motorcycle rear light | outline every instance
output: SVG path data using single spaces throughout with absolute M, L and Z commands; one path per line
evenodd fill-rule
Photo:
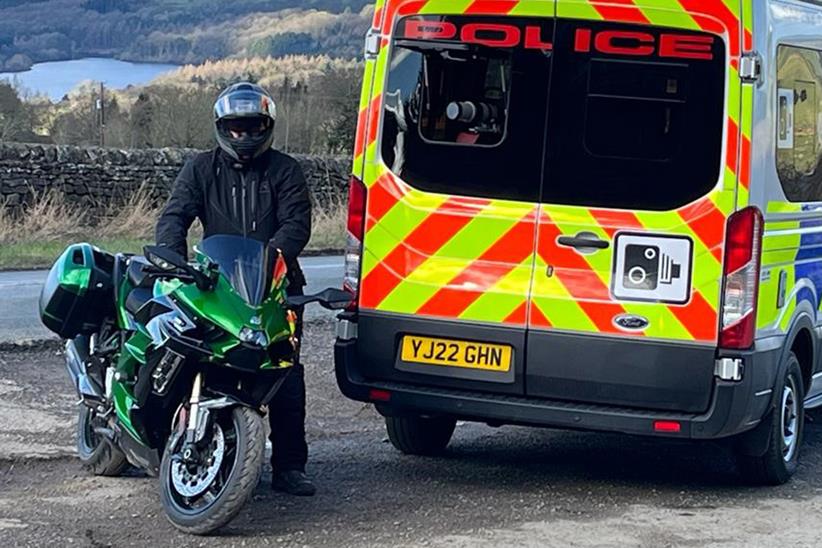
M 349 185 L 349 195 L 344 277 L 343 288 L 354 295 L 352 307 L 356 307 L 361 269 L 361 259 L 365 227 L 367 190 L 362 181 L 352 175 Z
M 753 345 L 756 327 L 756 317 L 763 231 L 764 222 L 761 211 L 753 206 L 734 213 L 729 219 L 727 226 L 725 256 L 723 275 L 723 300 L 719 338 L 719 347 L 726 349 L 748 349 Z

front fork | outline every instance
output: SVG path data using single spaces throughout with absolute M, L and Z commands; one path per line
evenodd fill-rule
M 202 373 L 197 373 L 195 377 L 189 402 L 190 405 L 187 420 L 187 425 L 182 453 L 183 462 L 188 463 L 196 463 L 199 459 L 198 451 L 196 446 L 198 429 L 200 417 L 200 404 L 202 388 Z
M 204 373 L 197 373 L 194 379 L 188 409 L 181 405 L 178 416 L 174 421 L 177 431 L 176 435 L 184 438 L 181 453 L 182 461 L 187 464 L 198 464 L 200 456 L 197 444 L 201 442 L 207 431 L 212 412 L 218 410 L 240 405 L 237 401 L 227 397 L 214 398 L 203 400 L 202 396 Z

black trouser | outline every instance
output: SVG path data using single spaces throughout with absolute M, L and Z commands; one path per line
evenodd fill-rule
M 308 451 L 305 435 L 305 404 L 306 400 L 304 376 L 304 369 L 298 356 L 292 369 L 288 373 L 283 383 L 269 404 L 269 420 L 271 429 L 272 455 L 271 463 L 275 472 L 295 470 L 304 471 L 308 455 Z M 299 314 L 296 335 L 301 342 L 303 333 L 302 310 L 298 310 Z M 303 293 L 300 287 L 299 294 Z

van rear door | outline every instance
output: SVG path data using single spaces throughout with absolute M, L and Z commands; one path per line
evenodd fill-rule
M 648 2 L 600 3 L 559 0 L 548 121 L 548 134 L 529 325 L 526 381 L 527 395 L 603 404 L 694 412 L 705 411 L 710 401 L 713 373 L 712 348 L 716 347 L 725 221 L 735 208 L 741 83 L 738 74 L 740 26 L 728 2 Z
M 377 61 L 372 108 L 380 105 L 364 143 L 367 206 L 360 286 L 358 351 L 364 375 L 369 378 L 519 395 L 524 394 L 525 341 L 542 174 L 547 100 L 552 57 L 554 1 L 520 2 L 388 2 L 382 31 L 388 38 Z

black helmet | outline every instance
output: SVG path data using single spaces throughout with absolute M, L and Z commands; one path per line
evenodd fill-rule
M 268 92 L 258 85 L 246 82 L 231 85 L 219 95 L 214 107 L 216 138 L 220 147 L 235 160 L 242 162 L 249 162 L 272 147 L 276 117 L 276 107 L 273 99 Z

